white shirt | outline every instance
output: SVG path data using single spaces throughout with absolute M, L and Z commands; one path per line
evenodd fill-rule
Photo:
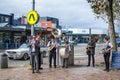
M 105 44 L 105 49 L 107 46 L 111 46 L 109 47 L 113 48 L 113 46 L 108 40 Z

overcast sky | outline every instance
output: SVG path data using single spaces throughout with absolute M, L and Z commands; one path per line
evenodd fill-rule
M 44 16 L 48 16 L 52 17 L 59 18 L 59 21 L 62 26 L 74 27 L 87 28 L 107 28 L 107 24 L 102 20 L 100 19 L 96 19 L 95 16 L 90 8 L 90 6 L 87 2 L 86 0 L 35 0 L 36 2 L 36 7 L 35 5 L 36 9 L 35 7 L 36 11 L 40 14 L 39 15 L 43 17 Z M 0 3 L 0 13 L 4 14 L 8 14 L 13 13 L 15 14 L 15 17 L 19 17 L 23 15 L 25 15 L 26 16 L 28 12 L 32 9 L 32 0 L 1 0 Z

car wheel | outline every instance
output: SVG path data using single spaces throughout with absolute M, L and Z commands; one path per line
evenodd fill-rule
M 23 59 L 26 60 L 29 58 L 28 54 L 26 52 L 23 56 Z

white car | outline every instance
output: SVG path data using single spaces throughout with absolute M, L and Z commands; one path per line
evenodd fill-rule
M 7 54 L 9 58 L 18 59 L 22 59 L 27 60 L 30 56 L 30 52 L 29 48 L 27 44 L 23 44 L 17 49 L 10 49 L 5 51 L 6 55 Z M 47 52 L 46 50 L 48 49 L 41 48 L 41 52 L 43 53 L 44 56 Z
M 10 49 L 5 51 L 5 52 L 8 56 L 9 58 L 18 59 L 22 59 L 27 60 L 29 58 L 29 54 L 30 54 L 29 48 L 27 44 L 23 44 L 17 49 Z

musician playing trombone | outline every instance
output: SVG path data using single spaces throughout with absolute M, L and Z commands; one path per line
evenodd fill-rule
M 51 41 L 49 41 L 47 45 L 49 52 L 49 67 L 52 68 L 52 57 L 54 61 L 54 68 L 56 68 L 56 48 L 57 42 L 56 44 L 55 37 L 53 36 L 51 36 Z

